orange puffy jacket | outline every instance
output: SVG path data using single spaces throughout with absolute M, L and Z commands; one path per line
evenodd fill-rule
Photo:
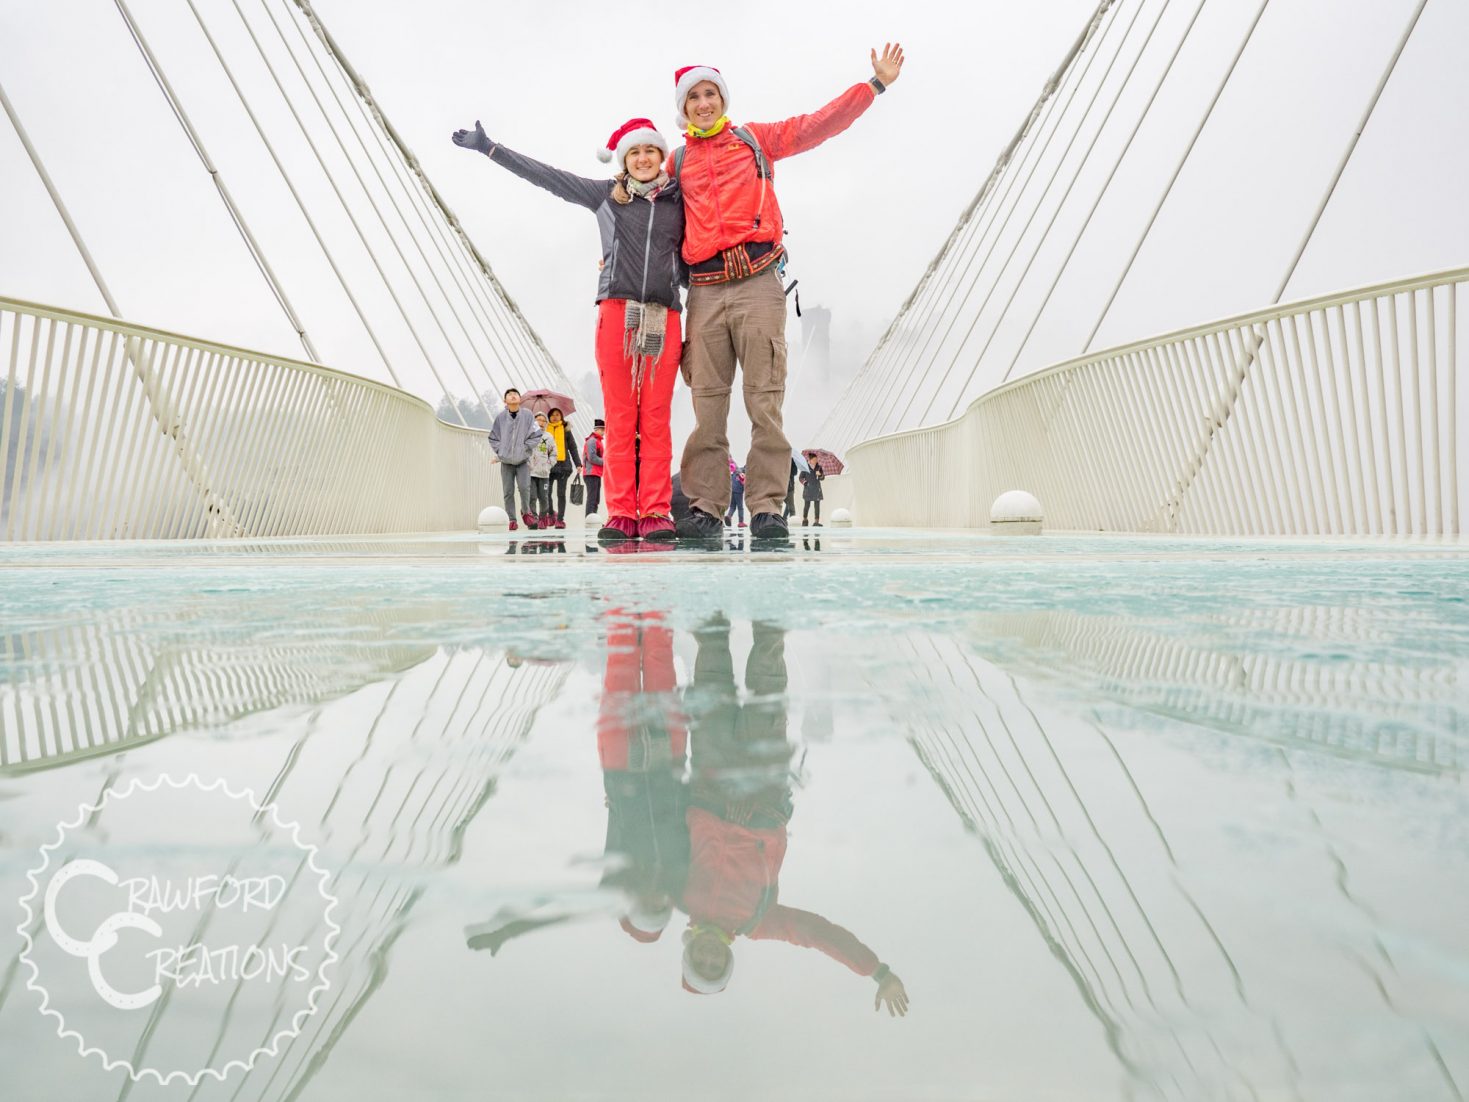
M 685 137 L 687 151 L 678 177 L 685 208 L 684 260 L 695 265 L 743 242 L 781 242 L 783 222 L 771 179 L 762 183 L 756 171 L 754 151 L 734 134 L 730 123 L 710 138 Z M 771 162 L 809 150 L 848 128 L 872 103 L 877 93 L 869 82 L 855 85 L 814 113 L 794 117 L 781 122 L 746 124 Z M 671 176 L 675 170 L 675 157 L 670 155 L 666 168 Z

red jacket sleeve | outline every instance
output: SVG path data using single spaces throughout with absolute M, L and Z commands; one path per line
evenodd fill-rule
M 876 93 L 870 83 L 863 82 L 848 89 L 835 99 L 815 112 L 774 123 L 752 123 L 748 125 L 771 161 L 792 156 L 811 149 L 848 128 L 874 101 Z
M 753 939 L 778 939 L 798 946 L 816 948 L 860 975 L 871 976 L 881 963 L 876 954 L 848 930 L 814 913 L 777 904 L 770 909 L 758 927 L 748 935 Z

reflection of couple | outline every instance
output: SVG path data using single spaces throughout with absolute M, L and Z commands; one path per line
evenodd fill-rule
M 814 913 L 786 906 L 779 901 L 779 881 L 792 809 L 792 746 L 788 739 L 784 631 L 758 622 L 745 671 L 746 700 L 736 687 L 728 621 L 718 620 L 698 629 L 693 681 L 682 709 L 675 694 L 672 633 L 654 613 L 620 618 L 608 636 L 609 653 L 597 733 L 608 805 L 607 852 L 619 862 L 603 883 L 623 889 L 630 903 L 622 927 L 638 941 L 655 942 L 678 906 L 688 914 L 682 965 L 685 990 L 711 995 L 725 989 L 732 976 L 737 939 L 778 940 L 819 950 L 878 984 L 874 1005 L 899 1016 L 907 1011 L 907 995 L 900 980 L 851 932 Z M 690 781 L 683 779 L 691 742 Z
M 671 540 L 671 404 L 675 377 L 681 370 L 692 393 L 696 425 L 683 450 L 680 479 L 693 507 L 677 526 L 679 537 L 719 541 L 729 500 L 727 419 L 737 362 L 743 369 L 744 400 L 752 425 L 746 494 L 755 538 L 783 538 L 789 533 L 780 509 L 791 451 L 782 428 L 786 369 L 783 225 L 773 183 L 773 161 L 808 150 L 847 128 L 901 72 L 902 48 L 889 45 L 880 56 L 872 50 L 873 79 L 853 86 L 817 112 L 776 123 L 736 126 L 728 119 L 729 92 L 721 72 L 709 66 L 690 66 L 675 73 L 675 109 L 686 144 L 670 157 L 667 143 L 650 119 L 634 118 L 613 132 L 600 156 L 617 166 L 613 179 L 594 180 L 556 169 L 492 142 L 480 125 L 454 133 L 455 143 L 483 153 L 521 177 L 597 214 L 602 250 L 595 349 L 608 431 L 603 472 L 609 517 L 598 538 Z M 680 286 L 690 283 L 688 332 L 680 333 Z M 641 436 L 641 479 L 637 479 L 634 443 Z

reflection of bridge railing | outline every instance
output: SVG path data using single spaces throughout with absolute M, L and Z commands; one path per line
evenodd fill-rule
M 1377 827 L 1335 820 L 1342 807 L 1355 808 L 1366 786 L 1340 780 L 1339 763 L 1309 755 L 1260 754 L 1243 738 L 1190 776 L 1165 764 L 1174 753 L 1189 759 L 1197 743 L 1144 735 L 1134 740 L 1041 692 L 947 638 L 914 635 L 893 641 L 894 669 L 913 670 L 918 681 L 890 706 L 918 755 L 1099 1023 L 1128 1080 L 1125 1097 L 1181 1099 L 1328 1096 L 1351 1076 L 1336 1033 L 1322 1024 L 1318 993 L 1333 991 L 1333 1012 L 1392 1053 L 1407 1095 L 1430 1097 L 1448 1067 L 1439 1049 L 1454 1024 L 1418 984 L 1413 967 L 1381 947 L 1409 942 L 1419 901 L 1397 899 L 1398 884 L 1374 877 L 1367 849 Z M 1376 796 L 1388 806 L 1425 795 L 1420 779 L 1370 762 L 1355 775 L 1389 784 Z M 1218 817 L 1221 800 L 1247 800 L 1263 779 L 1286 783 L 1291 813 L 1236 805 L 1238 824 Z M 1265 918 L 1259 898 L 1314 918 L 1289 932 Z M 1444 815 L 1457 805 L 1453 786 L 1435 785 Z M 1238 895 L 1220 885 L 1233 877 L 1251 877 L 1252 886 Z M 914 713 L 911 695 L 946 703 Z M 1321 777 L 1336 778 L 1336 800 L 1319 787 Z M 1255 815 L 1289 828 L 1254 830 Z M 1368 977 L 1360 986 L 1338 980 L 1361 973 Z M 1312 992 L 1300 1001 L 1291 994 L 1299 984 Z M 942 689 L 927 695 L 925 680 Z
M 200 1099 L 290 1099 L 299 1097 L 386 979 L 393 946 L 423 891 L 420 875 L 458 862 L 463 833 L 494 792 L 498 776 L 528 736 L 541 707 L 557 697 L 569 671 L 566 663 L 511 665 L 502 652 L 471 648 L 455 652 L 441 649 L 402 674 L 361 689 L 377 698 L 370 713 L 350 705 L 292 725 L 299 735 L 288 745 L 235 762 L 230 781 L 277 805 L 320 850 L 321 863 L 331 871 L 330 891 L 341 903 L 335 916 L 343 928 L 335 946 L 341 957 L 318 1010 L 275 1057 L 221 1083 L 206 1078 L 189 1097 Z M 278 1002 L 272 1022 L 253 1017 L 248 1026 L 232 1014 L 204 1025 L 181 1019 L 165 1003 L 140 1032 L 135 1057 L 178 1058 L 197 1051 L 199 1063 L 212 1059 L 212 1045 L 227 1046 L 276 1034 L 294 1008 Z M 0 1032 L 11 1026 L 7 1014 L 35 1015 L 19 969 L 12 960 L 0 973 Z M 25 1069 L 30 1082 L 63 1083 L 75 1077 L 75 1053 L 54 1045 Z M 116 757 L 104 785 L 110 787 L 152 770 Z M 334 738 L 333 722 L 368 720 L 361 738 Z M 262 825 L 262 846 L 275 842 L 268 822 Z M 211 750 L 201 759 L 218 769 L 220 760 Z M 171 761 L 185 763 L 188 749 L 182 747 Z M 130 1085 L 117 1088 L 118 1098 L 132 1097 Z
M 1225 534 L 1361 535 L 1458 534 L 1464 509 L 1457 449 L 1460 421 L 1457 380 L 1466 327 L 1458 323 L 1469 267 L 1269 309 L 1109 350 L 1056 366 L 985 394 L 953 422 L 870 440 L 849 452 L 860 519 L 865 525 L 976 526 L 987 524 L 989 505 L 1004 490 L 1023 487 L 1041 498 L 1048 525 L 1058 529 Z
M 176 731 L 218 726 L 249 714 L 291 704 L 319 703 L 426 660 L 434 652 L 432 646 L 388 641 L 391 618 L 354 617 L 354 640 L 206 641 L 194 637 L 158 639 L 158 630 L 188 611 L 172 608 L 153 617 L 124 612 L 95 621 L 0 635 L 0 774 L 48 768 L 130 749 Z
M 1082 685 L 1089 698 L 1112 699 L 1133 708 L 1304 749 L 1314 749 L 1377 765 L 1433 773 L 1462 769 L 1469 730 L 1460 668 L 1450 661 L 1409 664 L 1347 656 L 1332 660 L 1264 653 L 1255 645 L 1164 635 L 1119 617 L 1090 617 L 1062 611 L 986 615 L 977 619 L 976 647 L 994 662 L 1035 679 Z M 1328 639 L 1335 649 L 1382 638 L 1382 626 L 1367 609 L 1294 608 L 1219 616 L 1209 624 L 1235 636 L 1269 637 L 1279 648 L 1303 649 Z M 1025 652 L 1013 654 L 1005 641 L 1021 639 Z
M 470 529 L 498 481 L 484 433 L 443 424 L 424 401 L 391 387 L 322 367 L 69 311 L 0 298 L 0 522 L 0 540 L 273 536 Z

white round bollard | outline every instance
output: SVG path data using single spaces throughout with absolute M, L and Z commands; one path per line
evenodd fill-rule
M 851 511 L 845 507 L 835 509 L 831 514 L 829 518 L 830 526 L 836 528 L 850 528 L 853 523 Z
M 585 521 L 585 525 L 588 530 L 600 529 L 605 523 L 605 519 L 600 513 L 595 512 L 586 514 Z
M 482 533 L 496 533 L 508 531 L 509 518 L 503 508 L 491 505 L 482 510 L 477 519 L 478 530 Z
M 990 513 L 990 529 L 992 533 L 1027 535 L 1041 534 L 1043 520 L 1042 505 L 1035 496 L 1023 490 L 1012 490 L 1001 494 L 992 505 Z

